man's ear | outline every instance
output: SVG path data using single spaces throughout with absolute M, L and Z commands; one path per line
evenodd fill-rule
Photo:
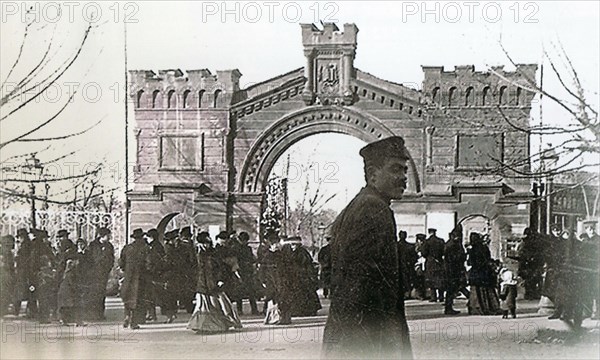
M 378 180 L 376 180 L 379 175 L 379 168 L 373 165 L 369 165 L 366 169 L 367 178 L 367 182 L 368 184 L 372 184 L 377 181 Z

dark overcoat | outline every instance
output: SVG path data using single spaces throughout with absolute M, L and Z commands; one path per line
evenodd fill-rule
M 444 251 L 444 266 L 445 272 L 446 288 L 451 289 L 460 288 L 466 286 L 466 268 L 465 270 L 466 253 L 462 244 L 462 240 L 460 239 L 451 239 L 445 244 Z
M 425 267 L 425 275 L 426 285 L 431 288 L 442 288 L 444 284 L 444 266 L 443 259 L 445 243 L 442 239 L 432 234 L 424 243 L 421 249 L 422 255 L 426 258 Z
M 127 309 L 136 309 L 138 304 L 142 302 L 144 298 L 143 292 L 146 288 L 146 259 L 148 255 L 148 248 L 145 242 L 140 239 L 126 245 L 121 252 L 119 263 L 119 267 L 124 271 L 124 279 L 121 288 L 120 295 Z
M 268 249 L 262 253 L 260 265 L 258 272 L 259 279 L 262 285 L 265 298 L 265 301 L 269 300 L 273 300 L 274 304 L 278 302 L 278 296 L 281 285 L 281 278 L 278 269 L 278 264 L 282 261 L 278 260 L 281 256 L 281 251 L 279 250 L 272 251 Z
M 60 283 L 58 294 L 58 307 L 78 307 L 82 309 L 86 305 L 85 299 L 89 294 L 90 266 L 91 262 L 90 254 L 86 252 L 82 253 L 78 252 L 76 248 L 69 248 L 64 255 L 65 267 L 62 272 L 62 277 L 59 279 Z M 68 267 L 66 266 L 68 261 L 72 262 Z
M 473 286 L 484 287 L 496 287 L 496 276 L 492 264 L 492 260 L 489 248 L 480 241 L 471 243 L 471 247 L 468 253 L 468 263 L 471 267 L 468 274 L 469 280 L 469 284 Z
M 240 244 L 235 241 L 236 244 L 232 248 L 238 261 L 239 269 L 239 274 L 241 278 L 238 284 L 233 300 L 236 300 L 244 298 L 255 298 L 256 278 L 256 269 L 255 271 L 256 258 L 253 253 L 251 247 L 245 244 Z
M 331 249 L 329 244 L 327 244 L 321 248 L 318 254 L 318 261 L 320 265 L 321 269 L 321 285 L 324 287 L 329 287 L 331 282 Z
M 148 248 L 148 255 L 146 259 L 146 267 L 148 278 L 148 291 L 146 292 L 147 300 L 151 303 L 159 305 L 164 304 L 165 291 L 165 283 L 163 278 L 163 274 L 166 270 L 168 265 L 165 248 L 160 242 L 155 240 L 151 243 L 147 244 Z
M 400 269 L 404 285 L 404 291 L 411 291 L 416 278 L 416 274 L 415 265 L 418 259 L 417 253 L 415 249 L 416 245 L 409 243 L 404 240 L 400 240 L 398 244 L 399 269 Z
M 393 213 L 390 207 L 390 200 L 381 195 L 375 188 L 368 186 L 363 188 L 337 218 L 333 226 L 333 238 L 331 242 L 332 270 L 331 306 L 324 332 L 323 356 L 331 358 L 413 358 L 405 315 L 401 276 L 399 272 L 395 222 Z
M 90 244 L 87 249 L 91 262 L 91 281 L 89 281 L 89 301 L 90 307 L 89 311 L 92 318 L 101 318 L 104 314 L 104 303 L 107 285 L 110 273 L 114 265 L 115 260 L 114 251 L 114 246 L 108 241 L 103 243 L 99 239 L 95 239 Z
M 544 240 L 545 244 L 544 248 L 545 252 L 544 257 L 546 265 L 546 273 L 543 285 L 542 294 L 550 299 L 551 301 L 556 302 L 560 291 L 559 286 L 561 273 L 568 258 L 570 249 L 570 242 L 560 237 L 550 235 Z
M 197 255 L 198 265 L 196 288 L 196 292 L 205 295 L 209 295 L 216 296 L 218 293 L 224 291 L 218 285 L 219 280 L 225 283 L 227 272 L 226 266 L 220 260 L 216 255 L 214 249 L 210 248 L 205 250 L 199 251 Z
M 295 251 L 289 246 L 285 246 L 282 250 L 282 254 L 284 265 L 284 281 L 285 285 L 283 291 L 284 301 L 289 305 L 292 316 L 309 316 L 316 315 L 321 306 L 317 293 L 318 286 L 317 273 L 316 269 L 313 264 L 313 260 L 311 255 L 305 248 L 298 246 Z

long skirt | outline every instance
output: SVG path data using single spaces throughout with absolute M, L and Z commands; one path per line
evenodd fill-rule
M 499 298 L 496 292 L 495 288 L 491 287 L 473 286 L 472 284 L 471 288 L 469 300 L 469 314 L 474 315 L 495 315 L 499 314 L 500 310 Z
M 288 309 L 286 311 L 286 307 L 274 302 L 273 300 L 269 300 L 264 321 L 264 324 L 269 325 L 285 325 L 291 323 L 291 315 Z
M 242 328 L 241 321 L 237 313 L 230 300 L 223 291 L 215 295 L 196 294 L 196 305 L 193 313 L 187 325 L 188 329 L 198 332 L 220 332 L 225 331 L 232 327 L 238 329 Z

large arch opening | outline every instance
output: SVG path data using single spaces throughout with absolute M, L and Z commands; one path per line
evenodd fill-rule
M 270 173 L 275 164 L 288 148 L 299 141 L 312 135 L 324 133 L 334 133 L 348 135 L 367 143 L 395 135 L 392 131 L 375 118 L 358 110 L 345 107 L 333 106 L 313 106 L 288 115 L 271 125 L 254 143 L 244 161 L 237 186 L 240 192 L 253 193 L 259 193 L 264 191 Z M 408 184 L 407 193 L 421 193 L 419 177 L 415 163 L 411 157 L 409 163 Z

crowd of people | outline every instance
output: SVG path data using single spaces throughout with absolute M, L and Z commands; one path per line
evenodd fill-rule
M 518 275 L 498 260 L 492 259 L 489 248 L 490 236 L 474 232 L 470 233 L 468 241 L 463 242 L 463 231 L 460 225 L 451 232 L 447 242 L 437 236 L 436 229 L 428 229 L 429 235 L 416 234 L 416 243 L 408 243 L 406 231 L 400 231 L 398 245 L 400 268 L 403 272 L 405 299 L 415 298 L 432 302 L 445 302 L 445 314 L 451 315 L 460 313 L 452 307 L 454 298 L 461 293 L 468 299 L 468 314 L 488 315 L 501 314 L 506 317 L 510 314 L 514 318 L 516 314 L 517 285 L 521 282 L 525 290 L 524 299 L 529 300 L 539 299 L 542 295 L 547 297 L 555 304 L 555 312 L 548 318 L 568 320 L 580 325 L 583 318 L 592 316 L 593 302 L 598 303 L 598 250 L 600 239 L 595 229 L 596 223 L 584 223 L 585 233 L 578 237 L 573 236 L 570 231 L 561 229 L 559 225 L 551 225 L 551 235 L 539 234 L 528 228 L 524 230 L 524 237 L 514 258 L 518 263 Z
M 64 324 L 73 323 L 84 326 L 86 321 L 99 321 L 104 319 L 104 306 L 108 279 L 114 264 L 114 248 L 110 242 L 111 232 L 106 228 L 98 228 L 95 240 L 88 242 L 82 238 L 74 242 L 69 238 L 69 231 L 59 230 L 56 235 L 57 240 L 53 245 L 49 240 L 49 235 L 46 230 L 34 229 L 19 229 L 15 237 L 11 235 L 3 235 L 0 245 L 0 266 L 2 273 L 1 279 L 0 310 L 1 315 L 12 314 L 19 317 L 23 301 L 27 300 L 26 317 L 37 320 L 41 323 L 47 323 L 54 319 Z
M 518 251 L 519 275 L 522 279 L 526 299 L 537 299 L 544 295 L 555 304 L 555 312 L 548 318 L 567 320 L 578 328 L 584 318 L 591 317 L 598 318 L 598 308 L 600 301 L 600 291 L 598 281 L 600 266 L 598 259 L 600 243 L 600 237 L 596 232 L 596 222 L 585 222 L 584 227 L 584 233 L 577 237 L 567 229 L 561 229 L 560 225 L 553 224 L 549 235 L 539 234 L 530 229 L 526 229 L 522 245 Z M 594 301 L 596 305 L 596 313 L 592 314 Z
M 166 232 L 160 242 L 158 230 L 135 229 L 131 235 L 132 241 L 122 249 L 117 264 L 123 275 L 120 294 L 125 306 L 124 326 L 134 328 L 148 321 L 158 321 L 156 307 L 160 308 L 165 323 L 173 322 L 180 308 L 193 315 L 187 327 L 196 331 L 219 331 L 242 326 L 238 316 L 243 314 L 243 301 L 247 299 L 253 315 L 265 314 L 265 324 L 289 324 L 293 316 L 313 316 L 322 307 L 316 290 L 322 286 L 324 298 L 328 297 L 331 284 L 331 252 L 329 243 L 322 247 L 317 257 L 320 267 L 320 277 L 312 256 L 302 245 L 300 237 L 281 238 L 275 233 L 269 234 L 258 248 L 255 257 L 247 232 L 219 233 L 213 241 L 208 232 L 202 231 L 194 235 L 189 227 Z M 110 230 L 99 228 L 95 239 L 89 243 L 83 239 L 72 242 L 66 229 L 58 231 L 53 245 L 46 230 L 18 230 L 16 236 L 5 235 L 0 243 L 0 266 L 2 270 L 0 308 L 2 314 L 20 315 L 22 301 L 27 300 L 26 316 L 45 324 L 53 319 L 65 324 L 85 325 L 85 321 L 104 320 L 106 287 L 115 260 Z M 461 313 L 454 308 L 454 298 L 462 293 L 468 300 L 468 314 L 516 316 L 517 275 L 490 256 L 489 236 L 473 232 L 464 243 L 462 226 L 458 225 L 450 234 L 447 242 L 437 236 L 437 229 L 428 229 L 429 236 L 416 233 L 416 243 L 407 242 L 407 232 L 401 230 L 398 235 L 398 266 L 402 273 L 405 299 L 414 298 L 444 303 L 444 314 L 451 315 Z M 594 300 L 598 305 L 598 249 L 600 238 L 595 231 L 595 224 L 590 223 L 579 238 L 555 225 L 551 225 L 551 234 L 546 236 L 527 229 L 518 251 L 519 277 L 525 290 L 524 298 L 530 300 L 546 296 L 555 304 L 555 312 L 548 318 L 568 320 L 580 325 L 583 318 L 591 316 Z M 256 305 L 259 299 L 264 299 L 262 311 Z
M 119 260 L 119 267 L 125 272 L 121 291 L 126 313 L 124 325 L 137 329 L 144 321 L 156 321 L 156 306 L 160 307 L 162 315 L 166 316 L 166 322 L 171 323 L 176 317 L 178 308 L 185 308 L 192 316 L 188 323 L 188 328 L 197 332 L 213 332 L 242 327 L 239 316 L 243 313 L 243 301 L 247 298 L 253 315 L 260 314 L 256 301 L 264 297 L 265 324 L 290 324 L 292 316 L 302 316 L 315 315 L 321 306 L 316 292 L 318 288 L 317 271 L 307 250 L 302 247 L 299 238 L 281 239 L 275 234 L 267 237 L 267 243 L 259 246 L 256 257 L 248 244 L 249 236 L 246 232 L 234 233 L 220 232 L 213 241 L 208 232 L 200 231 L 194 236 L 189 226 L 164 233 L 164 247 L 158 238 L 158 232 L 155 228 L 145 232 L 141 229 L 134 230 L 131 236 L 134 240 L 124 247 Z
M 444 304 L 444 315 L 455 315 L 461 313 L 454 306 L 454 300 L 458 294 L 463 294 L 468 300 L 468 314 L 492 315 L 500 312 L 500 303 L 496 289 L 498 276 L 499 264 L 493 261 L 488 246 L 490 237 L 474 232 L 470 233 L 468 242 L 463 242 L 463 227 L 459 225 L 449 233 L 448 242 L 437 236 L 437 230 L 433 228 L 428 229 L 429 237 L 421 233 L 416 235 L 416 243 L 407 242 L 407 234 L 404 230 L 399 232 L 398 252 L 399 266 L 403 274 L 404 294 L 405 299 L 415 298 L 432 302 L 439 302 Z

